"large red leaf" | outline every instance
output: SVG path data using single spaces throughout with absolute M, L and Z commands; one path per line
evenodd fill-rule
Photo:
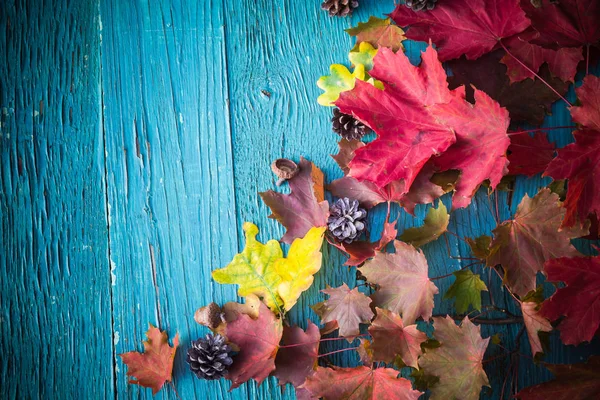
M 436 118 L 448 126 L 452 126 L 456 133 L 457 141 L 441 155 L 433 160 L 436 166 L 443 171 L 457 169 L 463 171 L 456 185 L 452 203 L 452 209 L 462 208 L 469 205 L 472 197 L 479 186 L 485 181 L 489 179 L 491 188 L 495 188 L 504 175 L 508 174 L 508 161 L 506 157 L 506 152 L 510 142 L 507 132 L 509 121 L 508 111 L 500 106 L 497 102 L 483 92 L 478 90 L 474 91 L 475 104 L 468 103 L 465 99 L 465 92 L 459 88 L 454 93 L 460 100 L 434 106 Z
M 136 379 L 129 379 L 129 383 L 152 389 L 153 396 L 161 389 L 165 382 L 172 380 L 172 368 L 177 346 L 179 345 L 179 335 L 177 334 L 173 340 L 173 347 L 169 345 L 166 331 L 161 331 L 150 324 L 147 333 L 146 331 L 147 340 L 143 342 L 144 348 L 144 353 L 141 353 L 133 351 L 119 355 L 128 367 L 127 375 Z
M 540 313 L 551 320 L 555 320 L 562 316 L 566 316 L 557 327 L 561 332 L 561 338 L 564 343 L 576 345 L 585 341 L 590 341 L 600 326 L 600 256 L 588 257 L 560 258 L 547 261 L 545 265 L 545 270 L 548 276 L 548 280 L 556 282 L 560 281 L 565 283 L 566 287 L 558 289 L 554 295 L 543 303 Z
M 368 83 L 357 81 L 353 90 L 342 93 L 336 104 L 343 113 L 351 114 L 367 124 L 377 133 L 378 138 L 365 146 L 355 150 L 355 155 L 349 165 L 350 169 L 349 175 L 359 180 L 368 180 L 375 183 L 378 187 L 383 187 L 393 181 L 404 180 L 404 186 L 400 194 L 406 193 L 420 170 L 430 157 L 447 149 L 456 140 L 452 128 L 439 123 L 430 109 L 432 105 L 453 101 L 453 97 L 447 87 L 445 72 L 437 58 L 437 52 L 430 46 L 422 55 L 421 67 L 414 67 L 403 52 L 396 53 L 386 48 L 380 49 L 374 59 L 374 66 L 369 74 L 383 83 L 385 90 L 381 90 Z
M 592 75 L 587 75 L 584 79 L 581 87 L 574 89 L 582 106 L 571 107 L 570 111 L 574 121 L 586 127 L 600 132 L 600 77 Z
M 525 121 L 534 125 L 541 125 L 545 116 L 551 109 L 552 104 L 560 98 L 553 91 L 538 79 L 534 80 L 528 79 L 511 84 L 507 74 L 507 66 L 499 62 L 506 53 L 500 49 L 485 55 L 474 61 L 469 61 L 462 57 L 448 63 L 453 73 L 453 77 L 448 77 L 450 88 L 454 88 L 460 85 L 465 85 L 467 93 L 467 100 L 473 101 L 472 89 L 471 85 L 487 93 L 509 111 L 511 121 Z M 558 78 L 552 77 L 547 65 L 542 65 L 538 74 L 562 95 L 566 94 L 569 85 Z
M 336 400 L 417 400 L 422 393 L 413 389 L 410 381 L 403 378 L 398 378 L 399 371 L 389 368 L 379 368 L 373 369 L 363 366 L 352 368 L 318 368 L 316 373 L 307 379 L 303 387 L 310 391 L 314 398 L 320 398 Z
M 568 179 L 568 188 L 565 203 L 566 213 L 562 226 L 567 227 L 573 226 L 584 220 L 591 214 L 600 215 L 600 176 L 600 132 L 589 130 L 574 131 L 575 142 L 563 148 L 558 150 L 558 155 L 548 166 L 543 175 L 557 179 Z
M 322 171 L 310 162 L 302 158 L 299 164 L 299 173 L 288 181 L 291 190 L 291 194 L 282 194 L 270 190 L 259 194 L 265 203 L 273 211 L 269 218 L 275 219 L 286 227 L 286 232 L 280 240 L 286 243 L 292 243 L 294 239 L 301 238 L 313 227 L 326 226 L 329 210 L 328 202 L 324 200 L 323 177 Z
M 280 386 L 290 382 L 297 390 L 297 396 L 301 398 L 301 392 L 306 390 L 297 388 L 303 384 L 307 377 L 311 375 L 315 372 L 317 365 L 319 343 L 320 335 L 318 327 L 309 321 L 306 332 L 297 326 L 291 327 L 287 326 L 283 328 L 283 334 L 281 342 L 281 346 L 277 354 L 275 362 L 276 367 L 274 375 L 278 378 Z
M 522 400 L 587 400 L 598 399 L 600 396 L 600 356 L 591 356 L 587 362 L 574 364 L 544 364 L 554 375 L 555 379 L 545 383 L 539 384 L 522 389 L 515 397 Z
M 535 42 L 547 47 L 557 48 L 562 47 L 576 47 L 595 44 L 600 40 L 600 25 L 597 18 L 600 14 L 600 2 L 596 0 L 539 0 L 540 7 L 534 6 L 531 0 L 521 0 L 521 6 L 531 21 L 532 25 L 541 35 Z
M 450 92 L 445 81 L 446 75 L 431 45 L 422 55 L 422 63 L 420 67 L 413 66 L 402 52 L 395 54 L 388 49 L 380 49 L 374 60 L 374 67 L 371 71 L 372 76 L 383 82 L 386 90 L 382 91 L 370 85 L 358 82 L 352 91 L 344 92 L 336 103 L 344 113 L 352 114 L 373 128 L 379 138 L 355 151 L 355 155 L 349 165 L 349 174 L 360 181 L 367 180 L 375 183 L 377 187 L 383 187 L 394 181 L 403 180 L 404 186 L 399 194 L 407 193 L 425 164 L 432 156 L 442 154 L 431 161 L 441 170 L 462 169 L 461 176 L 456 186 L 456 197 L 453 203 L 454 208 L 468 206 L 471 197 L 479 185 L 488 178 L 494 187 L 507 171 L 507 161 L 505 154 L 509 141 L 506 132 L 509 123 L 508 112 L 481 91 L 475 90 L 476 101 L 474 105 L 466 101 L 463 87 Z
M 547 63 L 551 73 L 564 81 L 568 81 L 573 82 L 579 62 L 583 60 L 582 47 L 567 47 L 556 49 L 547 49 L 535 44 L 531 43 L 524 38 L 516 36 L 509 40 L 506 45 L 512 55 L 506 54 L 501 61 L 508 67 L 507 73 L 510 79 L 511 83 L 517 82 L 528 78 L 535 79 L 534 72 L 538 72 L 543 62 Z M 522 65 L 528 66 L 529 70 Z
M 548 189 L 543 189 L 534 198 L 530 198 L 526 195 L 521 202 L 513 219 L 505 222 L 494 229 L 494 238 L 491 244 L 492 253 L 487 259 L 488 266 L 493 267 L 501 263 L 504 270 L 504 281 L 514 293 L 523 296 L 536 288 L 536 278 L 537 272 L 542 271 L 546 260 L 559 257 L 576 256 L 580 254 L 570 242 L 571 238 L 581 237 L 587 234 L 587 229 L 560 229 L 561 222 L 565 213 L 557 194 L 553 193 Z
M 225 333 L 229 341 L 237 346 L 240 350 L 228 372 L 226 378 L 232 381 L 231 389 L 237 388 L 242 384 L 253 378 L 260 384 L 275 368 L 275 359 L 283 332 L 282 323 L 265 304 L 261 302 L 258 318 L 254 319 L 247 314 L 239 314 L 236 320 L 229 322 L 226 327 Z
M 509 170 L 509 174 L 514 175 L 526 175 L 531 176 L 543 172 L 554 158 L 555 150 L 554 144 L 548 141 L 547 134 L 543 132 L 536 132 L 533 137 L 528 134 L 517 134 L 511 136 L 508 150 Z
M 497 46 L 499 40 L 520 33 L 531 24 L 519 6 L 519 0 L 453 0 L 451 1 L 440 1 L 433 10 L 416 12 L 400 3 L 390 17 L 401 27 L 407 26 L 406 36 L 411 40 L 426 41 L 432 40 L 438 47 L 442 61 L 458 58 L 463 54 L 469 59 L 475 59 L 489 52 Z

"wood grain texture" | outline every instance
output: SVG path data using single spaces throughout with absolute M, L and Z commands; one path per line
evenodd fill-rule
M 329 182 L 343 175 L 329 155 L 337 151 L 337 136 L 330 130 L 331 109 L 317 105 L 317 79 L 328 72 L 330 63 L 349 63 L 346 56 L 354 41 L 343 30 L 373 15 L 380 16 L 393 10 L 393 1 L 363 0 L 352 18 L 330 18 L 320 8 L 320 1 L 270 0 L 85 0 L 56 0 L 40 2 L 11 0 L 0 12 L 0 62 L 0 214 L 2 225 L 0 252 L 2 359 L 0 381 L 1 398 L 152 398 L 150 390 L 127 384 L 126 367 L 117 354 L 141 348 L 148 322 L 182 336 L 175 362 L 174 383 L 182 399 L 295 399 L 291 386 L 282 392 L 272 377 L 258 388 L 253 381 L 229 393 L 229 381 L 209 382 L 197 380 L 188 370 L 184 360 L 189 342 L 208 332 L 192 320 L 195 309 L 203 305 L 237 300 L 235 286 L 214 284 L 209 273 L 227 264 L 244 245 L 242 223 L 249 220 L 260 226 L 260 241 L 281 237 L 284 232 L 256 193 L 270 189 L 288 191 L 285 185 L 277 189 L 269 165 L 274 158 L 307 158 L 323 169 Z M 488 195 L 482 188 L 469 208 L 452 213 L 449 229 L 462 238 L 490 234 L 496 224 L 511 217 L 524 193 L 533 195 L 550 180 L 518 177 L 512 191 Z M 290 322 L 305 328 L 308 320 L 319 321 L 309 306 L 326 298 L 319 290 L 344 283 L 355 285 L 355 268 L 342 267 L 345 257 L 330 247 L 324 247 L 324 263 L 312 286 L 289 314 Z M 424 246 L 432 277 L 444 275 L 472 261 L 447 257 L 471 257 L 464 240 L 447 234 L 448 246 L 444 238 Z M 563 346 L 554 332 L 550 362 L 575 362 L 600 352 L 599 342 L 575 348 Z M 493 389 L 481 398 L 499 399 L 509 360 L 501 357 L 485 365 Z M 548 380 L 551 374 L 522 356 L 518 373 L 519 387 Z M 518 312 L 496 276 L 477 265 L 497 304 Z M 429 206 L 418 206 L 414 217 L 393 206 L 392 219 L 398 218 L 399 231 L 421 224 Z M 504 344 L 511 348 L 520 326 L 482 326 L 483 337 L 500 333 Z M 435 298 L 435 315 L 453 312 L 453 303 L 442 298 L 454 278 L 435 280 L 441 292 Z M 571 125 L 571 120 L 564 104 L 556 103 L 544 126 Z M 327 358 L 340 367 L 359 365 L 355 352 L 343 352 Z M 417 65 L 424 43 L 405 42 L 407 55 Z M 561 148 L 573 139 L 567 129 L 549 133 Z M 370 225 L 381 227 L 385 212 L 383 205 L 368 216 Z M 321 345 L 321 353 L 352 346 L 343 341 Z M 155 399 L 177 398 L 172 388 L 166 386 Z M 590 255 L 590 241 L 578 241 L 577 246 Z M 485 358 L 500 354 L 499 347 L 490 346 Z M 521 349 L 527 356 L 530 347 L 524 335 Z M 442 199 L 450 207 L 450 195 Z
M 4 399 L 69 398 L 111 398 L 113 391 L 113 374 L 109 268 L 104 193 L 104 156 L 101 125 L 99 14 L 98 3 L 60 0 L 39 2 L 7 0 L 0 7 L 0 216 L 2 231 L 0 239 L 0 352 L 0 397 Z

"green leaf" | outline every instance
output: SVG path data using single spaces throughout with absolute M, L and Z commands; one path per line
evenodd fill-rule
M 330 67 L 330 75 L 322 76 L 317 82 L 317 86 L 325 91 L 317 99 L 318 103 L 324 106 L 332 106 L 342 92 L 352 90 L 354 87 L 356 79 L 365 80 L 365 70 L 364 65 L 360 64 L 357 65 L 352 73 L 344 65 L 338 64 L 332 64 Z
M 423 369 L 412 369 L 411 376 L 414 380 L 414 385 L 415 389 L 422 391 L 429 389 L 434 386 L 440 381 L 439 377 L 432 375 L 427 375 Z
M 465 239 L 469 245 L 474 256 L 479 259 L 484 260 L 489 256 L 491 252 L 490 249 L 490 245 L 492 240 L 491 236 L 483 235 L 475 239 L 467 238 Z
M 541 304 L 544 301 L 543 286 L 538 286 L 535 291 L 531 291 L 524 296 L 521 300 L 523 302 L 533 302 L 537 304 Z
M 455 298 L 455 306 L 458 313 L 465 313 L 471 304 L 475 310 L 481 310 L 481 291 L 488 291 L 487 287 L 478 274 L 473 274 L 470 270 L 466 269 L 452 273 L 456 277 L 455 281 L 446 293 L 444 299 Z
M 347 33 L 351 36 L 356 37 L 357 42 L 356 48 L 363 42 L 369 42 L 374 48 L 387 47 L 391 49 L 395 52 L 403 48 L 402 41 L 406 39 L 404 32 L 400 27 L 391 24 L 390 18 L 383 19 L 371 16 L 366 23 L 359 22 L 357 26 L 346 30 Z
M 442 234 L 446 232 L 449 221 L 449 215 L 444 204 L 440 201 L 437 208 L 430 208 L 424 221 L 424 225 L 420 227 L 406 229 L 400 237 L 401 240 L 414 246 L 419 247 L 435 240 Z
M 357 49 L 350 52 L 349 55 L 349 59 L 354 66 L 363 65 L 366 71 L 370 71 L 373 67 L 373 60 L 378 50 L 374 48 L 369 42 L 363 42 L 359 44 Z

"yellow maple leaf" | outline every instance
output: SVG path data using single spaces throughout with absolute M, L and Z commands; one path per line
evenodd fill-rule
M 265 245 L 255 239 L 260 229 L 254 224 L 246 221 L 243 225 L 246 238 L 246 244 L 242 252 L 235 255 L 233 259 L 226 267 L 213 271 L 212 276 L 216 282 L 224 284 L 239 284 L 238 294 L 243 297 L 254 294 L 262 298 L 266 305 L 274 311 L 282 312 L 283 301 L 277 292 L 277 288 L 281 281 L 281 277 L 275 269 L 275 263 L 284 257 L 279 242 L 270 239 Z
M 246 238 L 246 244 L 242 252 L 235 255 L 233 259 L 226 267 L 213 271 L 213 279 L 219 283 L 239 284 L 238 294 L 243 297 L 254 295 L 259 296 L 272 311 L 281 313 L 295 305 L 301 293 L 310 287 L 313 281 L 313 275 L 321 269 L 322 259 L 321 249 L 325 227 L 314 227 L 302 238 L 294 240 L 288 253 L 288 257 L 284 258 L 279 242 L 270 239 L 265 245 L 255 239 L 259 231 L 255 224 L 246 221 L 243 226 Z
M 321 248 L 323 240 L 323 235 L 326 227 L 312 227 L 303 238 L 299 238 L 294 240 L 290 247 L 287 257 L 279 260 L 275 263 L 275 269 L 281 277 L 282 281 L 278 286 L 278 292 L 283 302 L 286 310 L 290 310 L 296 303 L 301 293 L 308 289 L 313 284 L 314 276 L 320 269 L 322 264 L 322 257 Z

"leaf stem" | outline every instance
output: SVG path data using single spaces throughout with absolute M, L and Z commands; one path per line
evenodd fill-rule
M 455 272 L 461 271 L 474 265 L 484 263 L 480 260 L 479 259 L 478 261 L 468 264 L 460 268 L 459 270 L 451 272 L 451 273 L 440 276 L 430 278 L 430 280 L 437 280 L 452 276 Z
M 568 126 L 548 127 L 542 127 L 534 129 L 527 130 L 514 132 L 510 132 L 506 135 L 511 136 L 521 134 L 546 130 L 565 129 L 573 129 L 578 127 L 574 125 L 570 125 L 572 126 Z
M 570 107 L 572 107 L 572 104 L 555 89 L 539 75 L 520 60 L 513 54 L 509 51 L 507 47 L 503 44 L 501 40 L 499 40 L 499 42 L 502 47 L 506 52 L 509 55 L 514 59 L 523 67 L 529 72 L 533 74 L 536 77 L 549 88 L 557 95 Z
M 172 380 L 170 381 L 169 382 L 169 383 L 177 398 L 177 399 L 182 400 L 176 389 L 176 388 Z
M 328 341 L 347 340 L 347 338 L 343 337 L 336 337 L 334 338 L 324 338 L 317 341 L 310 342 L 304 343 L 298 343 L 287 345 L 280 345 L 279 348 L 289 348 L 303 346 Z M 353 336 L 355 337 L 360 337 L 369 336 L 365 334 L 361 335 Z
M 523 317 L 514 317 L 494 319 L 476 317 L 469 319 L 472 321 L 480 324 L 491 325 L 500 325 L 519 324 L 523 323 Z M 462 320 L 465 316 L 454 316 L 449 316 L 456 320 Z M 439 315 L 434 315 L 434 317 L 443 317 L 447 315 L 441 314 Z
M 318 355 L 319 358 L 322 357 L 328 356 L 334 354 L 339 353 L 350 350 L 354 350 L 358 347 L 349 347 L 351 348 L 346 348 L 338 350 L 337 350 L 323 354 Z
M 586 75 L 590 74 L 589 73 L 589 67 L 590 49 L 590 43 L 586 44 Z

